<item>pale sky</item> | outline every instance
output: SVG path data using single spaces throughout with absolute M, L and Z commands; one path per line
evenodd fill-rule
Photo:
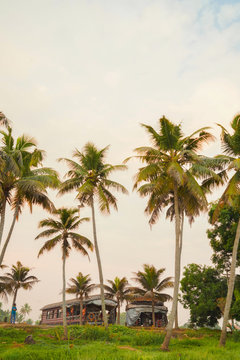
M 74 148 L 81 149 L 87 141 L 93 141 L 99 149 L 111 144 L 107 160 L 114 164 L 118 164 L 131 155 L 134 148 L 148 144 L 149 138 L 139 123 L 144 123 L 157 127 L 157 121 L 163 114 L 175 123 L 181 122 L 185 135 L 203 126 L 211 126 L 217 141 L 205 148 L 205 154 L 214 155 L 220 151 L 219 130 L 215 124 L 220 123 L 227 127 L 233 116 L 240 111 L 240 1 L 218 0 L 84 0 L 44 0 L 40 1 L 22 0 L 0 0 L 1 10 L 0 35 L 1 48 L 0 65 L 0 109 L 12 120 L 15 137 L 25 133 L 37 139 L 39 147 L 48 153 L 44 164 L 58 170 L 62 178 L 67 170 L 66 165 L 57 163 L 56 159 L 60 157 L 71 157 Z M 136 161 L 130 161 L 128 171 L 113 174 L 112 179 L 120 182 L 129 189 L 129 196 L 117 195 L 119 211 L 107 216 L 97 215 L 97 229 L 105 279 L 112 279 L 116 276 L 131 278 L 133 271 L 138 271 L 144 263 L 166 268 L 165 276 L 172 276 L 174 272 L 174 226 L 163 215 L 151 231 L 144 210 L 147 201 L 131 191 L 133 183 L 132 179 L 139 165 Z M 31 216 L 27 208 L 21 216 L 13 234 L 5 259 L 5 264 L 10 265 L 19 260 L 25 265 L 33 268 L 32 273 L 41 280 L 30 292 L 19 290 L 17 304 L 19 309 L 27 301 L 33 310 L 30 316 L 36 320 L 40 313 L 39 309 L 46 304 L 61 300 L 62 274 L 60 249 L 56 249 L 38 259 L 37 254 L 44 240 L 33 240 L 39 232 L 38 222 L 49 214 L 35 207 Z M 211 250 L 206 234 L 208 216 L 202 215 L 191 227 L 185 226 L 182 262 L 183 266 L 193 262 L 210 265 Z M 91 275 L 94 282 L 99 282 L 95 254 L 91 254 L 91 263 L 73 250 L 66 264 L 67 279 L 76 276 L 79 271 Z M 51 198 L 57 206 L 76 206 L 75 193 L 62 197 L 56 197 L 56 192 L 50 192 Z M 91 222 L 81 227 L 80 232 L 92 239 Z M 180 309 L 180 325 L 188 320 L 188 311 Z M 90 216 L 90 208 L 82 210 L 81 216 Z M 214 193 L 213 198 L 217 198 L 222 191 Z M 12 215 L 8 211 L 8 226 Z M 171 309 L 171 302 L 166 305 Z

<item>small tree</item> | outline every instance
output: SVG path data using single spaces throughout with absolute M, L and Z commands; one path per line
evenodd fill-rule
M 123 301 L 129 298 L 129 295 L 131 291 L 127 286 L 128 286 L 128 282 L 126 278 L 126 277 L 121 278 L 121 279 L 117 277 L 116 276 L 114 280 L 107 280 L 110 285 L 111 286 L 105 285 L 104 286 L 104 287 L 106 291 L 106 296 L 110 297 L 111 298 L 115 298 L 117 302 L 117 310 L 118 308 L 117 315 L 117 324 L 120 325 L 120 306 L 122 305 Z
M 24 315 L 23 316 L 23 322 L 25 319 L 27 314 L 28 316 L 32 310 L 29 304 L 25 303 L 21 308 L 20 310 L 20 314 Z
M 70 279 L 71 283 L 67 285 L 69 286 L 66 290 L 67 293 L 76 295 L 76 297 L 79 297 L 80 305 L 80 325 L 82 325 L 83 321 L 82 322 L 83 306 L 83 301 L 84 297 L 87 298 L 91 292 L 95 289 L 96 285 L 95 284 L 91 284 L 91 278 L 89 274 L 85 275 L 83 275 L 80 271 L 76 277 L 77 278 L 72 278 Z
M 133 274 L 136 276 L 132 279 L 141 286 L 139 287 L 130 287 L 130 289 L 135 295 L 139 296 L 143 296 L 149 293 L 149 296 L 152 300 L 152 318 L 153 326 L 155 326 L 155 315 L 154 304 L 155 300 L 164 301 L 172 300 L 172 298 L 169 294 L 163 293 L 163 291 L 174 286 L 172 279 L 172 277 L 168 277 L 161 280 L 161 275 L 165 272 L 165 268 L 156 269 L 153 265 L 143 264 L 144 271 L 139 271 Z
M 203 266 L 196 264 L 190 264 L 184 268 L 183 276 L 181 282 L 181 290 L 182 294 L 181 301 L 184 307 L 190 310 L 190 322 L 192 326 L 215 326 L 222 315 L 220 307 L 218 303 L 219 299 L 226 296 L 227 288 L 226 279 L 222 277 L 220 271 L 208 266 Z
M 19 260 L 16 265 L 12 265 L 12 267 L 9 272 L 5 274 L 6 275 L 0 277 L 0 281 L 4 283 L 8 286 L 10 286 L 14 295 L 13 297 L 12 306 L 16 302 L 18 291 L 21 289 L 27 290 L 31 290 L 35 284 L 39 281 L 35 276 L 29 274 L 30 270 L 32 269 L 22 265 L 22 264 Z

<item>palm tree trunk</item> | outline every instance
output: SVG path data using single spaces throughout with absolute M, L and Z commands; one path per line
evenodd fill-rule
M 98 267 L 99 274 L 100 288 L 101 302 L 102 308 L 102 312 L 105 329 L 106 328 L 108 327 L 108 322 L 106 312 L 105 302 L 104 291 L 104 285 L 102 268 L 100 256 L 97 239 L 96 227 L 95 216 L 94 204 L 94 200 L 92 197 L 91 202 L 92 217 L 93 229 L 94 245 L 95 249 Z
M 155 315 L 154 300 L 154 295 L 152 291 L 152 323 L 154 324 L 152 324 L 155 328 Z
M 179 244 L 180 252 L 180 266 L 181 264 L 181 258 L 182 250 L 183 234 L 184 217 L 184 211 L 181 211 L 181 215 L 180 232 L 180 246 Z M 175 319 L 175 329 L 179 329 L 178 314 L 178 302 L 177 305 Z
M 174 187 L 174 197 L 175 219 L 175 268 L 174 287 L 173 298 L 172 309 L 169 318 L 169 322 L 167 326 L 167 332 L 162 345 L 161 349 L 168 352 L 168 348 L 170 341 L 172 333 L 174 321 L 176 313 L 178 298 L 179 287 L 180 273 L 180 260 L 181 256 L 180 251 L 180 222 L 179 205 L 178 198 L 177 185 L 175 182 Z
M 238 249 L 240 234 L 240 219 L 239 219 L 236 232 L 233 249 L 232 256 L 232 261 L 231 265 L 229 281 L 228 286 L 228 290 L 226 300 L 226 304 L 225 304 L 223 321 L 222 330 L 219 345 L 221 346 L 225 346 L 226 340 L 227 328 L 227 324 L 229 319 L 229 315 L 232 299 L 234 289 L 235 277 L 235 273 L 237 254 Z
M 18 214 L 19 210 L 19 208 L 20 207 L 16 206 L 12 222 L 11 227 L 10 226 L 9 232 L 7 236 L 7 238 L 1 251 L 0 258 L 0 266 L 2 265 L 5 253 L 9 242 L 13 231 Z
M 120 325 L 120 302 L 118 298 L 117 306 L 118 310 L 117 319 L 117 324 Z
M 12 309 L 14 305 L 16 302 L 17 295 L 18 289 L 17 287 L 14 292 L 14 297 L 13 298 L 12 305 L 10 313 L 11 314 L 10 317 L 10 322 L 12 322 Z
M 63 318 L 64 336 L 66 339 L 67 337 L 67 328 L 66 311 L 66 286 L 65 271 L 66 255 L 64 249 L 63 251 L 63 268 L 62 266 L 63 286 Z
M 82 318 L 83 310 L 83 300 L 81 296 L 80 299 L 80 325 L 84 324 L 83 323 L 83 319 L 82 321 L 83 317 Z
M 1 244 L 3 233 L 5 221 L 6 205 L 6 201 L 5 196 L 4 198 L 1 205 L 1 212 L 0 217 L 1 215 L 0 226 L 0 244 Z
M 17 287 L 14 292 L 14 295 L 12 303 L 12 308 L 13 306 L 16 302 L 17 295 L 18 289 Z

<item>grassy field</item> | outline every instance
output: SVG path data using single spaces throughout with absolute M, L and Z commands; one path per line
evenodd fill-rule
M 63 340 L 63 332 L 61 327 L 48 328 L 44 328 L 33 326 L 10 326 L 0 327 L 0 359 L 31 360 L 37 360 L 44 359 L 53 360 L 57 359 L 106 360 L 155 360 L 159 359 L 174 360 L 231 360 L 240 359 L 240 333 L 229 334 L 227 344 L 225 349 L 218 347 L 219 331 L 207 330 L 208 329 L 196 330 L 184 330 L 175 333 L 170 345 L 170 352 L 164 353 L 159 350 L 165 334 L 159 331 L 138 329 L 131 329 L 121 326 L 110 326 L 107 331 L 100 327 L 90 326 L 81 327 L 79 326 L 70 326 L 68 340 Z M 27 335 L 32 335 L 36 343 L 32 345 L 23 344 Z

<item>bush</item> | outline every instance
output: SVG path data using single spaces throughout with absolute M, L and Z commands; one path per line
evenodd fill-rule
M 135 335 L 132 339 L 131 344 L 137 346 L 155 345 L 159 345 L 162 344 L 164 339 L 165 335 L 161 333 L 157 333 L 149 331 L 141 331 Z

